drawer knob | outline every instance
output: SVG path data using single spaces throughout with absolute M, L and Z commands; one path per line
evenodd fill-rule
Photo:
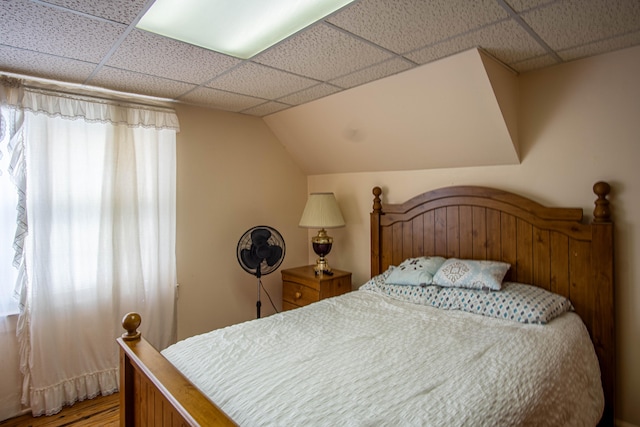
M 300 299 L 302 295 L 301 292 L 296 292 L 295 295 L 295 299 Z

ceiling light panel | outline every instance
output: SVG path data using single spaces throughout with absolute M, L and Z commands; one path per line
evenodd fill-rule
M 242 59 L 248 59 L 315 22 L 325 17 L 352 2 L 353 0 L 214 0 L 156 0 L 137 25 L 137 28 Z

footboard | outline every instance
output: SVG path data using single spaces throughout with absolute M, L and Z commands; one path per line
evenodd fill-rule
M 161 426 L 165 425 L 178 426 L 231 426 L 236 424 L 225 413 L 208 399 L 150 344 L 136 331 L 140 324 L 140 316 L 136 313 L 128 313 L 123 320 L 123 326 L 127 332 L 116 340 L 120 346 L 120 426 Z

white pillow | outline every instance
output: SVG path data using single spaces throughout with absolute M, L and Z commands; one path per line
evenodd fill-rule
M 471 260 L 466 260 L 454 258 L 449 258 L 440 267 L 433 278 L 433 283 L 440 286 L 447 287 L 456 287 L 473 289 L 500 290 L 502 282 L 511 264 L 495 261 Z

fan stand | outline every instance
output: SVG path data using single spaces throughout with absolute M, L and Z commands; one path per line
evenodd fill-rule
M 261 277 L 260 264 L 258 264 L 256 273 L 257 281 L 257 299 L 256 306 L 257 314 L 257 318 L 261 318 L 261 288 L 262 284 L 261 281 Z
M 256 304 L 257 314 L 257 318 L 260 318 L 261 316 L 261 299 L 260 301 L 261 295 L 260 289 L 261 287 L 261 281 L 262 280 L 258 279 L 257 292 L 257 300 Z

